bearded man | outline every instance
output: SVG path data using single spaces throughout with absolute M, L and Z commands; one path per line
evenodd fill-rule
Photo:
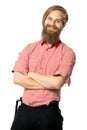
M 68 20 L 68 15 L 66 10 L 62 6 L 56 5 L 52 5 L 54 6 L 49 7 L 44 14 L 42 20 L 42 26 L 43 26 L 41 38 L 38 42 L 30 43 L 24 47 L 19 56 L 12 70 L 14 74 L 14 84 L 16 84 L 23 87 L 24 89 L 23 95 L 21 99 L 21 103 L 17 110 L 15 114 L 15 117 L 11 127 L 11 130 L 62 130 L 63 128 L 63 117 L 61 113 L 61 111 L 59 107 L 59 103 L 61 98 L 61 89 L 64 85 L 66 82 L 69 86 L 70 84 L 72 71 L 75 64 L 75 58 L 76 60 L 75 54 L 72 48 L 69 47 L 61 41 L 60 36 L 60 35 Z

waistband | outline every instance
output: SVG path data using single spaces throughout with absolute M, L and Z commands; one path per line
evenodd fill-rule
M 41 109 L 46 108 L 58 108 L 59 106 L 59 102 L 55 100 L 53 101 L 51 101 L 48 105 L 46 104 L 38 106 L 30 106 L 23 103 L 21 103 L 21 105 L 27 108 L 32 109 L 39 109 L 43 108 Z
M 19 105 L 19 101 L 21 105 L 24 106 L 28 107 L 29 108 L 40 108 L 49 107 L 47 108 L 54 107 L 59 107 L 59 101 L 54 100 L 49 103 L 48 105 L 46 104 L 38 106 L 31 106 L 27 105 L 22 102 L 22 97 L 16 101 L 15 112 L 16 113 L 18 109 Z
M 59 105 L 59 101 L 54 100 L 50 102 L 47 106 L 58 106 Z

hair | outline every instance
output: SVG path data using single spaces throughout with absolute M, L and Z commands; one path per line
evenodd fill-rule
M 45 12 L 42 19 L 42 24 L 44 27 L 44 23 L 47 17 L 51 12 L 55 10 L 59 10 L 63 12 L 64 14 L 64 21 L 63 19 L 64 26 L 68 20 L 68 14 L 65 8 L 61 6 L 57 5 L 52 5 L 54 6 L 49 7 Z

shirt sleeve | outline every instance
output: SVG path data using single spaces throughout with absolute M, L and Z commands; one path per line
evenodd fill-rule
M 66 49 L 63 53 L 60 65 L 59 64 L 59 69 L 57 70 L 61 73 L 59 74 L 65 78 L 65 82 L 68 83 L 69 86 L 71 82 L 71 78 L 70 77 L 72 73 L 73 68 L 75 64 L 76 58 L 74 51 L 70 48 Z
M 25 46 L 23 50 L 19 53 L 18 59 L 16 61 L 14 66 L 12 70 L 13 73 L 15 71 L 20 72 L 26 74 L 28 73 L 29 69 L 29 46 L 27 46 L 29 45 Z

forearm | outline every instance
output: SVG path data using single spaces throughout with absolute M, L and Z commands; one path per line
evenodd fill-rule
M 29 76 L 35 80 L 36 81 L 43 86 L 45 87 L 43 88 L 50 89 L 59 89 L 64 85 L 65 81 L 63 77 L 59 76 L 54 76 L 46 75 L 42 75 L 37 73 L 31 72 L 29 72 L 28 75 Z
M 19 85 L 25 88 L 30 89 L 43 89 L 42 84 L 41 86 L 38 82 L 37 84 L 37 81 L 34 80 L 26 75 L 23 74 L 19 72 L 14 72 L 14 82 L 13 80 L 14 83 Z

